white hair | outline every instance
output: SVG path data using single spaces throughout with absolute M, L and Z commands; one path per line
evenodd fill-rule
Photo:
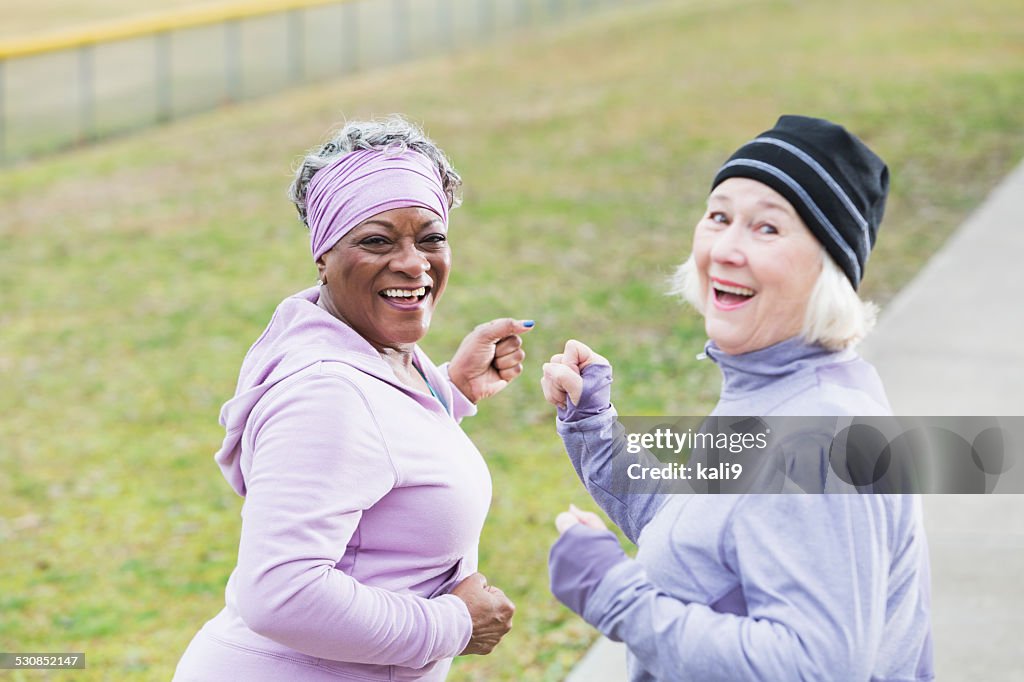
M 801 336 L 809 343 L 817 343 L 830 350 L 835 351 L 853 347 L 863 339 L 874 327 L 878 311 L 877 305 L 861 299 L 844 273 L 822 247 L 822 269 L 809 297 L 801 332 Z M 671 279 L 668 294 L 679 296 L 703 315 L 705 311 L 700 281 L 692 253 L 689 258 L 677 268 Z

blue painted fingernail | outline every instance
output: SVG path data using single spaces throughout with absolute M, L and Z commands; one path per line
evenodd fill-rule
M 532 328 L 535 324 L 534 320 L 525 320 L 523 321 L 522 322 L 523 326 L 528 328 Z

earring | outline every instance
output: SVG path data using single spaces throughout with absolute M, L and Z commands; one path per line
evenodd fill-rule
M 325 283 L 322 279 L 318 279 L 316 283 L 317 288 L 318 287 L 322 287 Z

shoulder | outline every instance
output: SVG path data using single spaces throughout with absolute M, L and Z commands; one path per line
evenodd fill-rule
M 350 439 L 355 432 L 364 432 L 376 439 L 383 439 L 375 418 L 370 399 L 366 395 L 365 374 L 341 362 L 318 362 L 275 384 L 260 399 L 249 418 L 250 437 L 254 437 L 269 424 L 287 424 L 288 430 L 314 430 L 320 432 L 345 432 Z
M 244 449 L 248 450 L 253 458 L 265 457 L 270 453 L 281 453 L 291 466 L 304 462 L 324 473 L 332 466 L 344 466 L 351 477 L 364 473 L 366 480 L 377 479 L 381 471 L 390 471 L 389 481 L 400 478 L 391 456 L 390 448 L 370 403 L 359 384 L 359 372 L 341 363 L 320 362 L 313 365 L 276 384 L 260 399 L 249 420 Z
M 856 494 L 783 494 L 779 495 L 743 495 L 737 500 L 727 524 L 730 533 L 748 534 L 763 537 L 775 535 L 791 536 L 795 541 L 806 540 L 808 533 L 817 533 L 823 529 L 844 528 L 844 532 L 862 535 L 864 539 L 877 537 L 889 542 L 898 541 L 901 535 L 915 531 L 922 525 L 919 505 L 912 495 Z
M 339 362 L 320 361 L 314 363 L 279 382 L 267 390 L 254 411 L 254 416 L 281 402 L 290 402 L 311 403 L 324 398 L 333 398 L 328 406 L 353 402 L 366 402 L 361 377 L 362 373 L 347 364 Z
M 801 390 L 785 399 L 774 409 L 772 413 L 804 416 L 831 416 L 835 415 L 872 416 L 890 415 L 892 411 L 881 380 L 875 368 L 852 350 L 835 354 L 830 360 L 815 367 L 812 375 Z

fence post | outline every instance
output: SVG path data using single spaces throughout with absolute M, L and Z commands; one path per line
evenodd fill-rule
M 359 69 L 359 21 L 357 11 L 358 7 L 356 1 L 349 1 L 342 4 L 342 29 L 341 33 L 343 37 L 343 72 L 348 73 Z
M 518 26 L 525 26 L 530 23 L 531 13 L 529 0 L 516 0 L 516 18 Z
M 225 22 L 224 26 L 225 34 L 224 38 L 225 46 L 225 99 L 229 102 L 239 101 L 241 94 L 241 66 L 239 22 L 236 18 Z
M 455 40 L 453 22 L 453 15 L 450 8 L 450 0 L 437 0 L 437 11 L 438 33 L 439 42 L 446 50 L 453 50 L 456 44 Z
M 156 120 L 160 122 L 168 122 L 173 116 L 173 100 L 172 83 L 170 75 L 171 55 L 171 35 L 166 31 L 155 35 L 155 71 L 157 98 Z
M 392 5 L 392 20 L 394 41 L 392 53 L 393 61 L 398 62 L 404 61 L 409 55 L 408 45 L 409 43 L 409 26 L 407 4 L 404 0 L 393 0 Z
M 293 9 L 288 11 L 288 36 L 289 58 L 289 75 L 292 83 L 301 83 L 304 77 L 304 44 L 303 17 L 304 9 Z
M 94 46 L 90 44 L 84 44 L 78 50 L 78 71 L 79 83 L 78 94 L 79 100 L 78 105 L 79 119 L 78 142 L 83 143 L 93 139 L 95 135 L 94 102 L 95 89 L 94 84 Z
M 494 20 L 491 8 L 492 0 L 477 0 L 479 26 L 478 26 L 480 33 L 479 37 L 481 42 L 492 33 Z

